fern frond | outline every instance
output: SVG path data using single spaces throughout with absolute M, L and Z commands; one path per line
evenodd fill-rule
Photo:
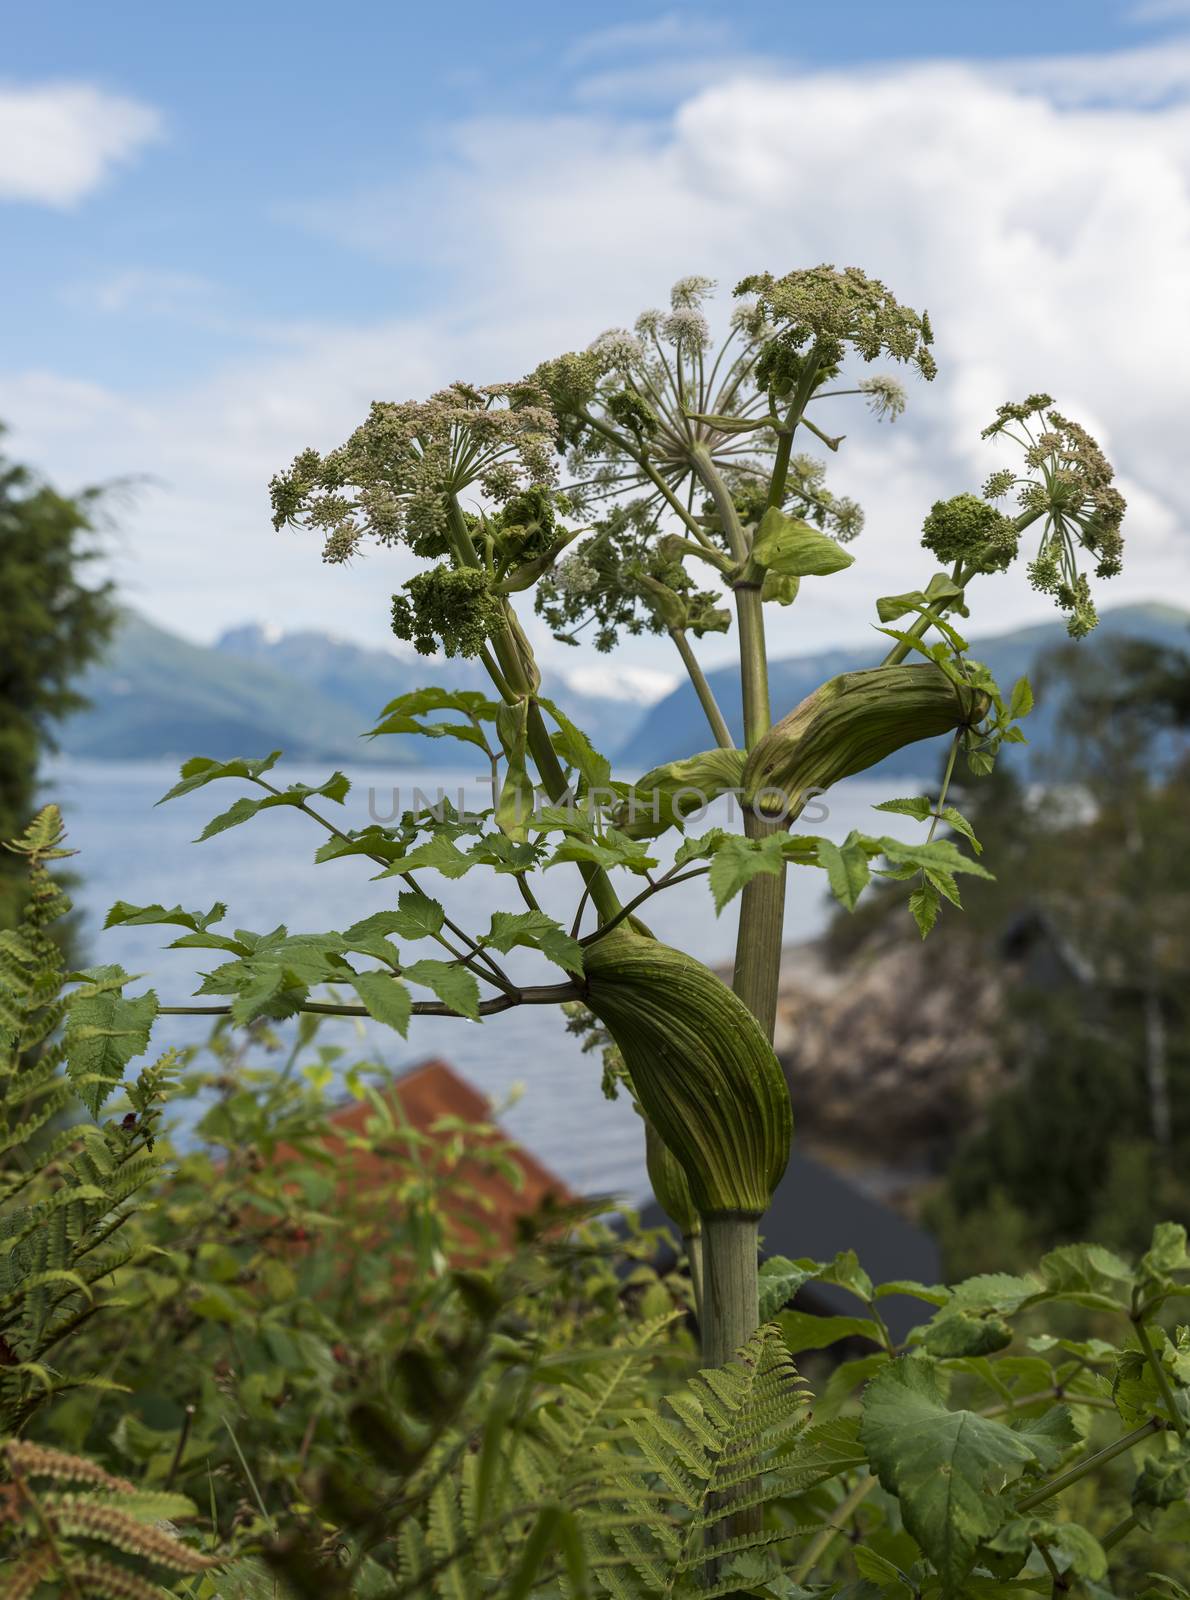
M 105 1489 L 133 1494 L 136 1487 L 127 1480 L 114 1476 L 94 1462 L 58 1449 L 37 1444 L 26 1440 L 10 1439 L 2 1446 L 7 1467 L 14 1475 L 36 1479 L 48 1478 L 60 1483 L 88 1483 Z
M 97 1600 L 162 1600 L 163 1594 L 161 1587 L 126 1569 L 118 1567 L 100 1557 L 92 1556 L 72 1568 L 71 1574 L 82 1593 Z
M 116 1505 L 79 1495 L 64 1494 L 55 1498 L 52 1515 L 55 1528 L 69 1537 L 80 1537 L 104 1543 L 124 1553 L 180 1573 L 197 1573 L 217 1564 L 213 1559 L 183 1544 L 163 1529 L 139 1521 Z

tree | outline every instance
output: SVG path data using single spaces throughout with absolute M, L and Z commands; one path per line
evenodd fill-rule
M 18 835 L 33 812 L 38 762 L 44 750 L 53 748 L 54 722 L 86 703 L 73 686 L 80 673 L 97 656 L 110 635 L 116 616 L 111 583 L 104 581 L 88 586 L 82 578 L 97 555 L 94 513 L 101 491 L 90 488 L 71 498 L 38 479 L 27 468 L 0 457 L 0 717 L 0 839 Z M 10 856 L 0 855 L 0 929 L 15 925 L 24 892 L 24 880 Z

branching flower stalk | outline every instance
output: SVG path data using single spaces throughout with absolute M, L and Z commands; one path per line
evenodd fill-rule
M 890 421 L 905 409 L 905 390 L 890 373 L 849 374 L 883 357 L 933 379 L 930 321 L 857 269 L 819 268 L 743 279 L 726 336 L 716 349 L 706 310 L 714 286 L 704 277 L 680 280 L 666 312 L 652 311 L 508 385 L 455 384 L 423 402 L 378 403 L 347 442 L 325 455 L 307 449 L 271 484 L 275 523 L 318 531 L 329 564 L 352 560 L 371 542 L 417 562 L 392 596 L 392 631 L 425 655 L 465 656 L 484 665 L 496 696 L 427 687 L 388 705 L 374 733 L 462 738 L 481 750 L 493 773 L 493 806 L 475 816 L 408 812 L 394 825 L 340 830 L 310 800 L 343 801 L 348 780 L 282 788 L 263 777 L 277 758 L 187 762 L 173 796 L 226 777 L 248 782 L 261 798 L 243 799 L 209 825 L 204 838 L 277 805 L 296 805 L 329 832 L 318 859 L 363 853 L 399 884 L 398 905 L 327 935 L 216 933 L 225 906 L 203 913 L 117 905 L 108 920 L 173 923 L 187 930 L 178 942 L 224 952 L 199 989 L 220 1003 L 163 1010 L 225 1010 L 239 1024 L 309 1011 L 370 1016 L 403 1032 L 412 1014 L 484 1017 L 520 1004 L 580 1003 L 614 1043 L 648 1131 L 650 1167 L 692 1256 L 705 1359 L 722 1365 L 757 1328 L 757 1229 L 786 1165 L 793 1123 L 787 1088 L 772 1048 L 787 863 L 818 867 L 850 908 L 874 872 L 915 883 L 909 903 L 923 936 L 958 895 L 957 874 L 989 875 L 955 840 L 977 841 L 944 795 L 886 802 L 931 826 L 922 844 L 856 833 L 841 845 L 791 831 L 808 798 L 913 741 L 949 734 L 973 773 L 986 772 L 1032 701 L 1024 682 L 1005 697 L 955 628 L 975 577 L 1009 566 L 1028 527 L 1042 525 L 1032 580 L 1055 597 L 1080 635 L 1095 619 L 1078 552 L 1091 551 L 1101 577 L 1119 570 L 1121 501 L 1100 448 L 1043 395 L 1001 408 L 988 433 L 1023 450 L 1024 474 L 994 473 L 982 490 L 938 502 L 923 519 L 923 546 L 946 570 L 926 573 L 922 588 L 878 601 L 878 622 L 893 641 L 884 663 L 828 681 L 795 708 L 771 707 L 765 617 L 850 565 L 863 511 L 827 486 L 823 462 L 795 448 L 804 436 L 836 454 L 842 442 L 822 408 L 856 395 Z M 625 785 L 548 697 L 515 600 L 528 594 L 558 641 L 612 650 L 622 638 L 652 633 L 672 641 L 706 717 L 711 745 Z M 732 988 L 697 961 L 652 939 L 643 920 L 649 898 L 698 874 L 706 877 L 717 909 L 741 897 Z M 487 931 L 462 929 L 424 889 L 424 872 L 456 877 L 479 868 L 512 877 L 519 910 L 496 912 Z M 680 796 L 692 790 L 708 799 L 731 792 L 743 802 L 744 830 L 684 839 L 660 873 L 656 840 L 687 822 Z M 720 704 L 697 654 L 699 642 L 734 625 L 738 633 L 740 704 Z M 532 892 L 532 875 L 554 867 L 579 874 L 574 918 L 555 923 Z M 520 944 L 561 967 L 563 982 L 520 986 L 495 957 Z M 434 940 L 436 959 L 409 959 L 392 941 Z M 102 969 L 105 994 L 130 981 L 116 968 Z M 993 502 L 1015 491 L 1015 518 Z

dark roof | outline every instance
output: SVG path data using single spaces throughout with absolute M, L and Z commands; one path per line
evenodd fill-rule
M 761 1227 L 763 1255 L 829 1261 L 842 1251 L 854 1249 L 862 1266 L 875 1283 L 909 1279 L 931 1285 L 941 1281 L 941 1255 L 932 1237 L 890 1208 L 868 1197 L 836 1172 L 806 1156 L 793 1154 Z M 832 1285 L 808 1284 L 797 1299 L 800 1307 L 825 1315 L 858 1313 L 861 1309 L 854 1297 Z M 881 1302 L 881 1311 L 894 1339 L 902 1339 L 909 1329 L 933 1313 L 928 1303 L 892 1295 Z M 656 1199 L 641 1209 L 641 1224 L 673 1233 L 672 1226 Z

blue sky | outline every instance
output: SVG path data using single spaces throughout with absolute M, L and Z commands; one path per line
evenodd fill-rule
M 1187 399 L 1180 375 L 1150 371 L 1186 326 L 1175 298 L 1151 349 L 1119 323 L 1186 285 L 1190 0 L 967 4 L 606 4 L 598 10 L 532 3 L 380 4 L 63 4 L 48 0 L 9 15 L 0 76 L 0 415 L 11 427 L 10 447 L 63 482 L 144 475 L 122 515 L 116 569 L 137 605 L 197 638 L 250 616 L 384 638 L 374 570 L 330 582 L 313 549 L 270 533 L 265 512 L 266 477 L 304 443 L 336 443 L 373 396 L 400 398 L 458 376 L 506 377 L 663 297 L 670 277 L 705 268 L 729 283 L 747 270 L 854 258 L 910 301 L 942 310 L 943 376 L 894 438 L 858 421 L 844 487 L 891 498 L 870 576 L 831 596 L 798 633 L 797 648 L 863 634 L 871 596 L 904 562 L 922 509 L 982 469 L 965 439 L 1007 382 L 1068 388 L 1110 439 L 1135 504 L 1139 559 L 1119 598 L 1187 591 L 1182 489 L 1171 416 Z M 1000 590 L 993 625 L 1039 613 L 1027 589 Z M 669 669 L 649 646 L 623 657 L 640 681 Z

